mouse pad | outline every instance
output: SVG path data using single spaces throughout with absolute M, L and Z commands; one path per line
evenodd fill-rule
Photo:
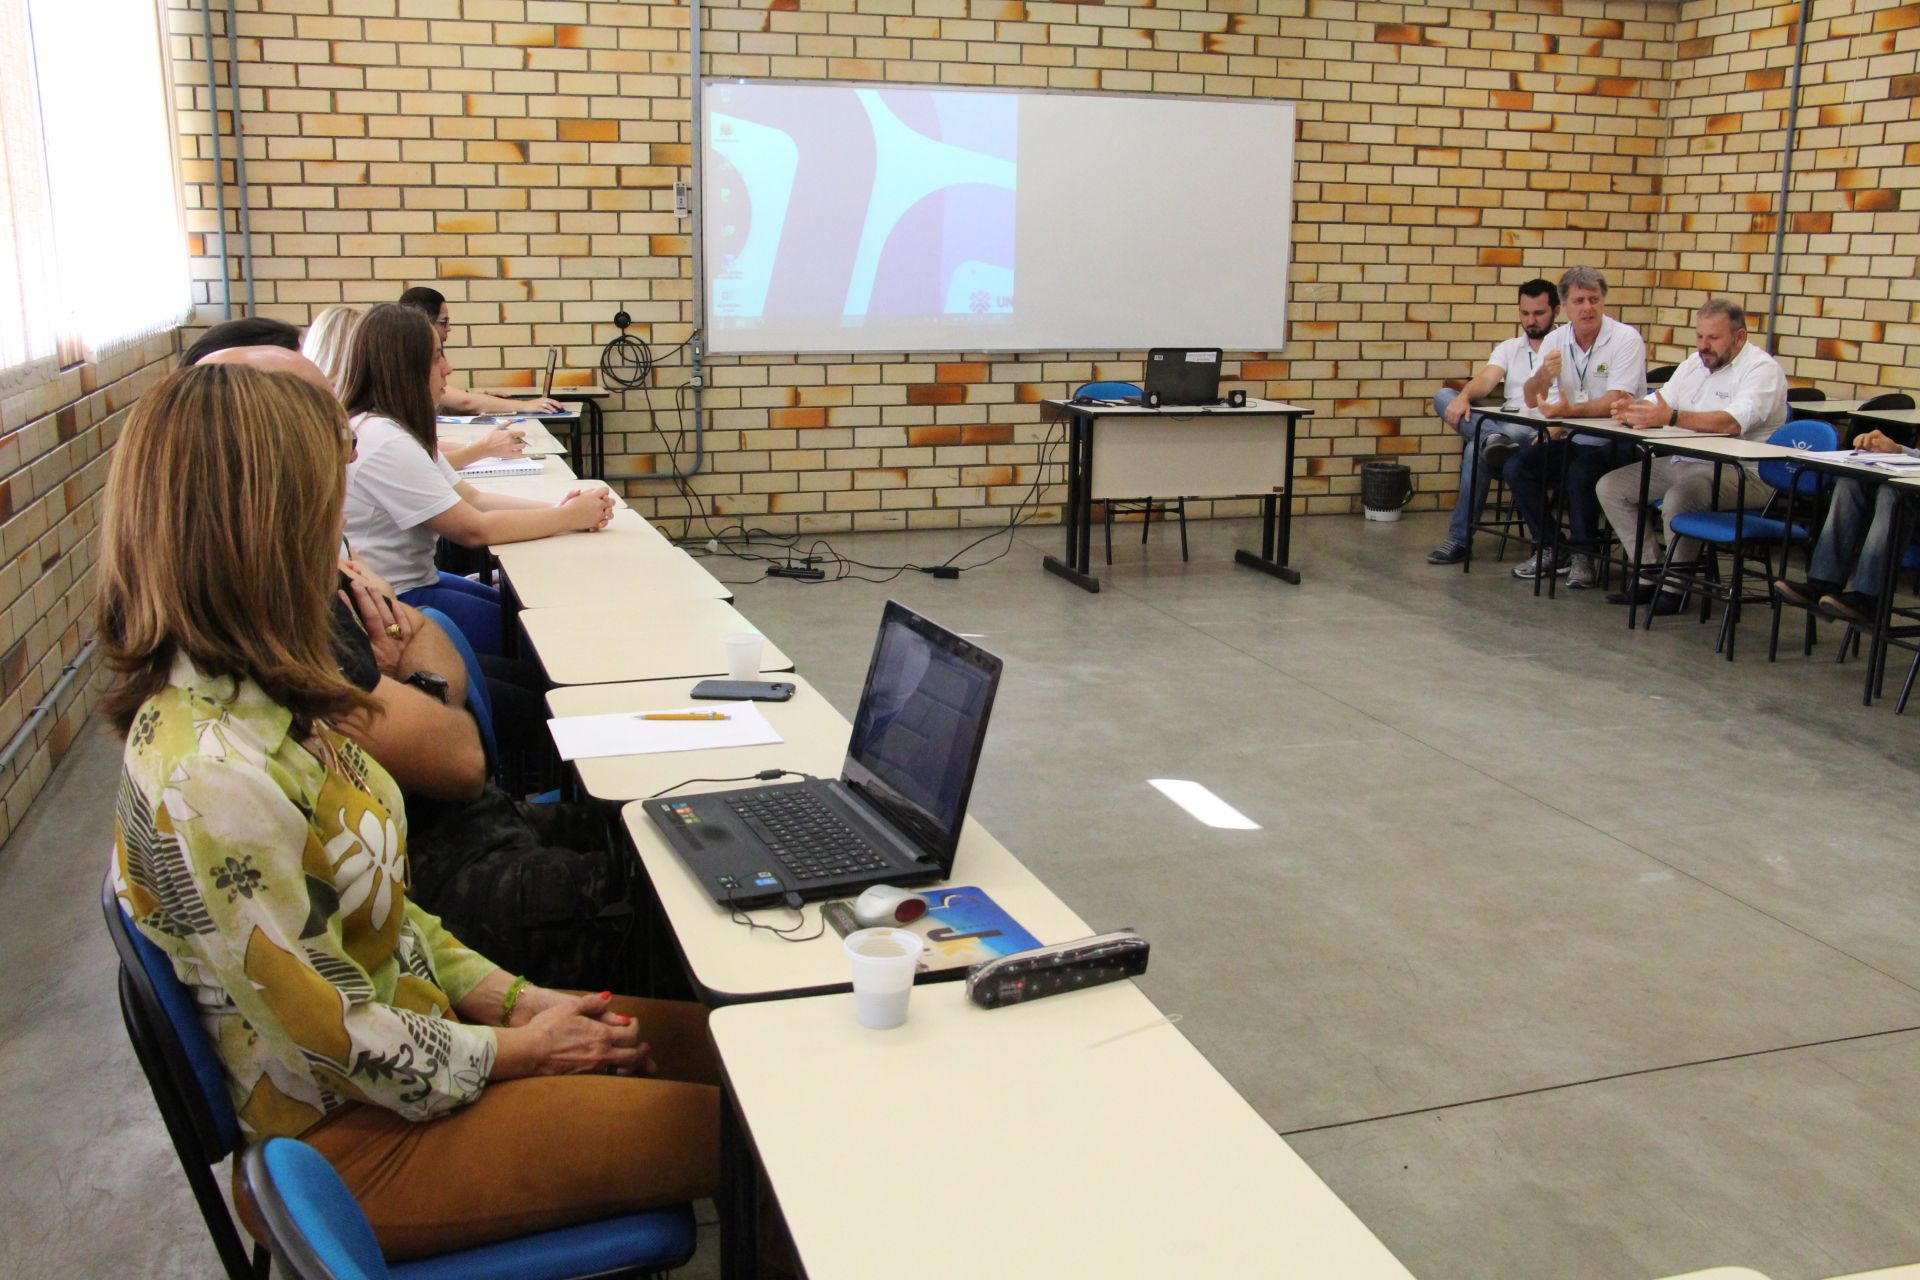
M 938 886 L 917 891 L 929 900 L 930 911 L 915 922 L 899 927 L 922 937 L 927 943 L 919 964 L 919 972 L 927 973 L 966 968 L 1009 954 L 1036 948 L 1043 945 L 1008 915 L 986 892 L 974 886 Z M 842 938 L 860 927 L 852 916 L 852 900 L 835 900 L 823 904 L 823 915 Z

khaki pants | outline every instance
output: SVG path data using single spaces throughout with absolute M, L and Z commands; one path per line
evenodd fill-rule
M 474 1103 L 430 1123 L 413 1123 L 379 1107 L 350 1103 L 300 1136 L 331 1163 L 363 1208 L 386 1258 L 395 1261 L 461 1249 L 586 1221 L 711 1197 L 719 1186 L 719 1070 L 705 1031 L 706 1011 L 697 1004 L 615 997 L 613 1011 L 635 1018 L 661 1072 L 654 1080 L 595 1075 L 540 1077 L 491 1083 Z M 249 1205 L 242 1205 L 242 1220 L 258 1235 Z
M 1684 513 L 1714 510 L 1714 463 L 1667 457 L 1652 460 L 1648 488 L 1649 501 L 1662 500 L 1657 519 L 1649 517 L 1643 562 L 1647 569 L 1657 569 L 1665 539 L 1664 522 Z M 1600 505 L 1628 556 L 1632 555 L 1639 502 L 1640 467 L 1638 463 L 1608 472 L 1595 486 Z M 1720 465 L 1718 510 L 1731 511 L 1741 498 L 1740 480 L 1734 463 Z M 1754 511 L 1764 506 L 1774 491 L 1750 472 L 1744 487 L 1745 509 Z M 1676 566 L 1691 564 L 1701 554 L 1702 544 L 1694 538 L 1675 538 L 1672 560 Z

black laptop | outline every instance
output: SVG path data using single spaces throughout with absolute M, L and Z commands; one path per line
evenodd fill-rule
M 667 840 L 718 904 L 747 908 L 775 905 L 792 892 L 805 901 L 844 897 L 875 884 L 918 885 L 949 878 L 1002 666 L 999 658 L 893 601 L 885 609 L 840 778 L 651 800 L 644 807 Z
M 1183 348 L 1152 348 L 1147 355 L 1144 389 L 1148 402 L 1162 405 L 1211 405 L 1219 403 L 1223 351 L 1218 348 Z

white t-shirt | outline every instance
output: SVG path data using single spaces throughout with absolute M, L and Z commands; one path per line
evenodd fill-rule
M 1717 370 L 1709 371 L 1696 352 L 1680 365 L 1659 393 L 1664 402 L 1684 412 L 1726 412 L 1736 419 L 1741 437 L 1763 441 L 1787 420 L 1787 379 L 1774 357 L 1749 339 L 1733 359 Z
M 1624 391 L 1636 399 L 1646 395 L 1646 345 L 1637 330 L 1605 316 L 1591 347 L 1583 352 L 1574 340 L 1574 326 L 1570 323 L 1557 328 L 1544 339 L 1538 355 L 1542 361 L 1555 349 L 1561 353 L 1560 373 L 1545 397 L 1549 402 L 1578 403 L 1592 400 L 1610 391 Z M 1575 435 L 1575 443 L 1586 446 L 1606 445 L 1605 438 Z
M 1498 345 L 1485 363 L 1501 368 L 1505 373 L 1503 411 L 1516 412 L 1525 408 L 1523 385 L 1538 370 L 1539 354 L 1523 332 Z
M 425 523 L 459 503 L 456 472 L 437 451 L 430 453 L 397 422 L 382 415 L 367 413 L 354 417 L 349 424 L 356 436 L 357 458 L 348 466 L 345 505 L 347 536 L 356 556 L 400 593 L 436 583 L 438 579 L 433 557 L 438 536 Z

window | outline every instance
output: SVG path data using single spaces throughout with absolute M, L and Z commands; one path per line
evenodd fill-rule
M 8 251 L 0 260 L 0 379 L 28 377 L 55 358 L 89 357 L 177 324 L 190 313 L 190 283 L 159 15 L 154 0 L 0 0 L 0 158 L 6 180 L 0 194 L 0 227 L 9 237 Z

